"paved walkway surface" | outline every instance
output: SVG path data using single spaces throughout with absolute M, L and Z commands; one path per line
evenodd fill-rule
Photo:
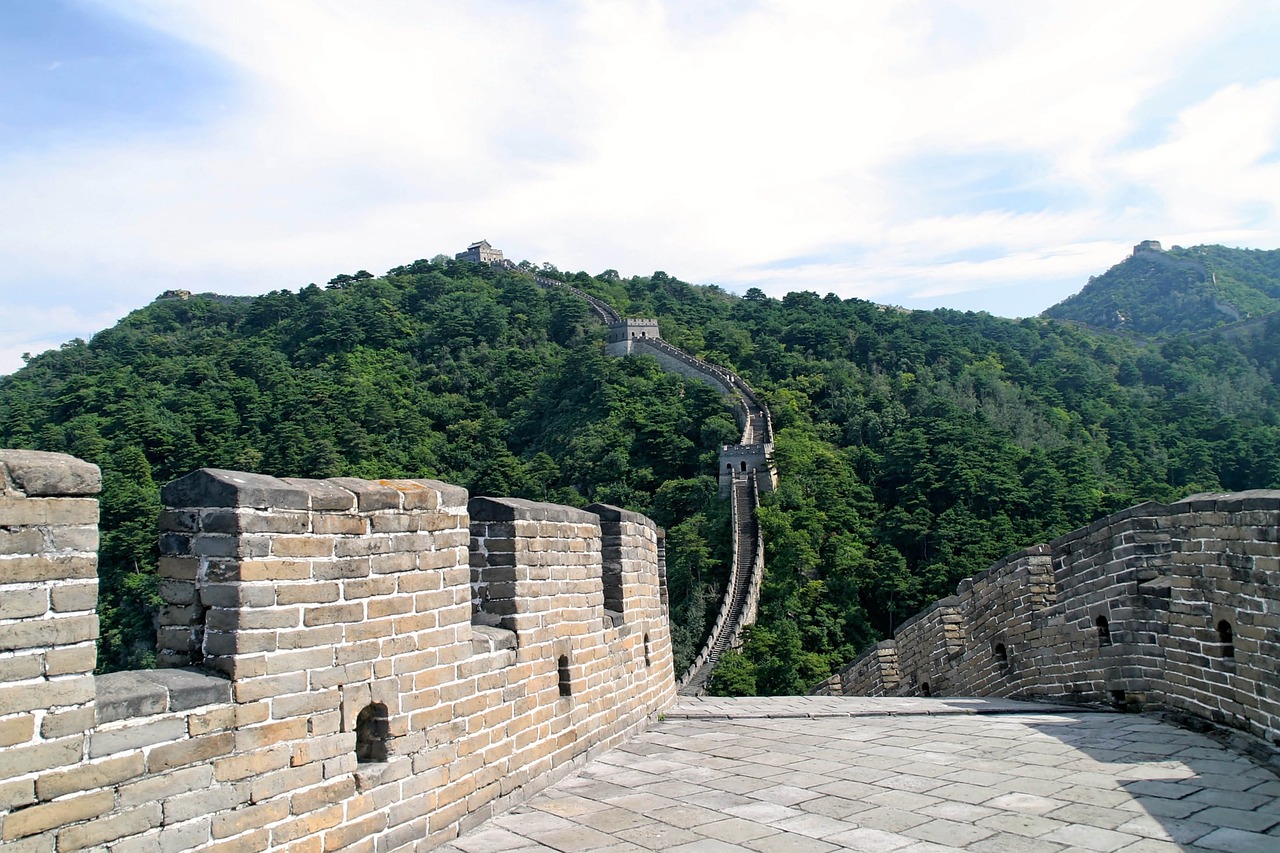
M 897 853 L 961 850 L 983 853 L 1036 853 L 1054 851 L 1230 851 L 1280 853 L 1280 779 L 1207 738 L 1146 716 L 1098 713 L 1004 701 L 940 699 L 889 700 L 831 697 L 789 697 L 774 699 L 682 699 L 664 720 L 627 744 L 606 753 L 516 809 L 494 818 L 441 849 L 447 853 L 526 853 L 554 851 L 719 853 L 723 851 L 893 851 Z

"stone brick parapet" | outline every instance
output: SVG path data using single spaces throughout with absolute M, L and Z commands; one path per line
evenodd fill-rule
M 1150 503 L 1128 509 L 1051 542 L 1015 554 L 959 585 L 956 595 L 936 603 L 817 688 L 814 693 L 879 696 L 958 695 L 1021 697 L 1108 703 L 1131 709 L 1167 709 L 1237 729 L 1280 746 L 1280 693 L 1276 661 L 1280 659 L 1280 491 L 1196 495 L 1169 506 Z
M 675 696 L 656 527 L 645 517 L 602 505 L 587 511 L 523 501 L 469 500 L 465 490 L 430 480 L 296 480 L 206 468 L 166 486 L 161 524 L 160 670 L 94 676 L 98 470 L 70 457 L 0 450 L 0 844 L 6 851 L 331 850 L 427 850 L 525 796 L 641 728 Z

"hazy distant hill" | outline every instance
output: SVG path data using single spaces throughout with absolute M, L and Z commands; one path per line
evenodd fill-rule
M 1043 317 L 1080 322 L 1099 329 L 1122 330 L 1152 336 L 1205 330 L 1280 310 L 1280 250 L 1235 249 L 1214 245 L 1187 248 L 1175 247 L 1168 251 L 1139 251 L 1100 276 L 1092 277 L 1082 291 L 1045 311 Z

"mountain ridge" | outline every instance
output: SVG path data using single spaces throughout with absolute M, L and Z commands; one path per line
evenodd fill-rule
M 628 315 L 658 318 L 664 340 L 747 379 L 773 414 L 780 489 L 763 500 L 759 522 L 768 553 L 758 621 L 741 651 L 726 654 L 711 687 L 724 692 L 786 693 L 805 690 L 889 632 L 897 622 L 994 560 L 1146 499 L 1167 501 L 1195 492 L 1280 486 L 1279 324 L 1261 323 L 1246 334 L 1140 341 L 1036 317 L 1017 321 L 969 311 L 891 311 L 866 301 L 798 291 L 776 300 L 753 288 L 741 297 L 658 273 L 627 278 L 543 270 Z M 145 662 L 154 604 L 157 483 L 205 465 L 290 476 L 435 477 L 472 491 L 579 505 L 598 500 L 646 513 L 667 529 L 674 631 L 689 655 L 714 616 L 730 550 L 728 516 L 707 463 L 739 432 L 732 413 L 707 385 L 670 376 L 650 358 L 609 359 L 602 353 L 607 334 L 582 299 L 533 284 L 527 273 L 447 260 L 421 261 L 333 288 L 307 287 L 229 302 L 199 297 L 156 300 L 91 338 L 40 355 L 0 383 L 0 445 L 69 452 L 104 468 L 102 580 L 103 668 L 131 668 Z
M 1257 250 L 1208 245 L 1162 250 L 1155 241 L 1145 241 L 1127 258 L 1100 275 L 1091 277 L 1083 289 L 1041 313 L 1040 317 L 1081 323 L 1093 328 L 1130 332 L 1149 337 L 1163 337 L 1184 332 L 1201 332 L 1280 311 L 1280 250 Z

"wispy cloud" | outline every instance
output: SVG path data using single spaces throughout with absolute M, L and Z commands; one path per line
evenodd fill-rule
M 1142 239 L 1279 246 L 1280 60 L 1256 36 L 1271 20 L 1266 4 L 1176 2 L 1153 6 L 1132 0 L 1062 4 L 919 2 L 887 4 L 735 2 L 691 6 L 654 0 L 566 0 L 560 3 L 472 2 L 317 4 L 293 0 L 112 0 L 93 12 L 186 52 L 194 67 L 187 120 L 159 126 L 151 119 L 105 135 L 88 119 L 83 132 L 34 147 L 0 146 L 0 203 L 15 214 L 0 233 L 0 285 L 7 303 L 28 308 L 74 303 L 96 318 L 110 305 L 140 305 L 169 287 L 244 293 L 298 286 L 362 267 L 376 271 L 487 237 L 513 256 L 569 267 L 643 274 L 660 268 L 686 279 L 780 294 L 802 288 L 917 306 L 944 305 L 1029 315 L 1068 295 Z M 11 319 L 0 317 L 0 334 L 31 348 L 58 335 Z M 19 365 L 0 352 L 0 373 Z

